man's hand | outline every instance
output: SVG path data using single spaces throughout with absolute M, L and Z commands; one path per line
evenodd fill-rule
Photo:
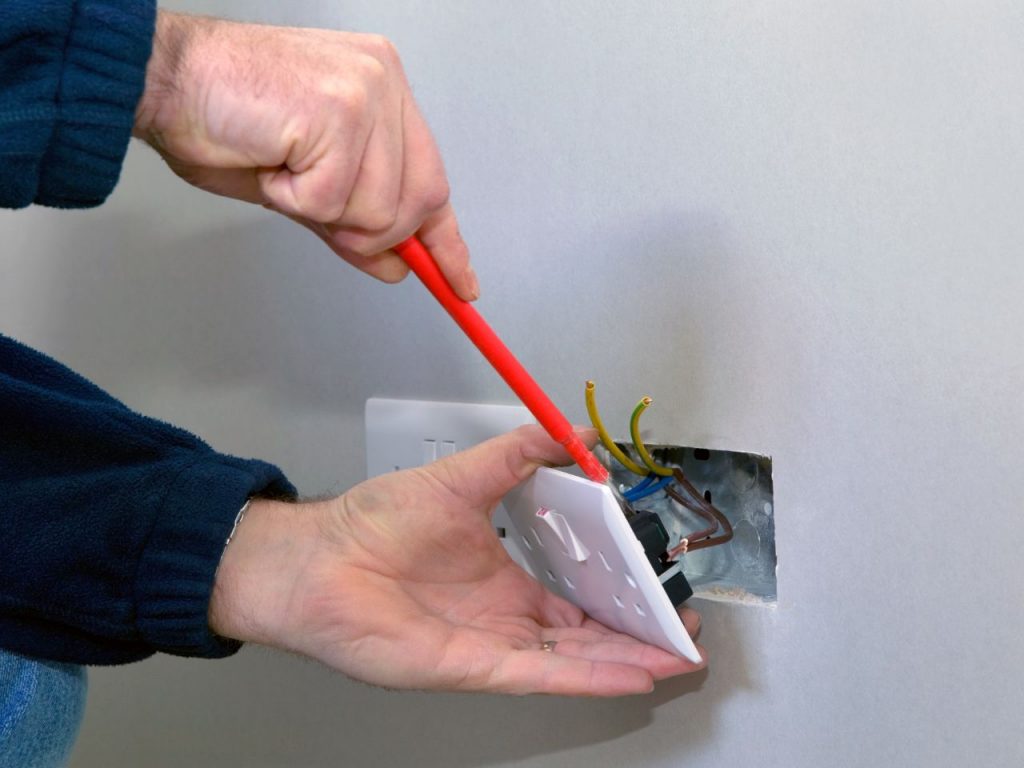
M 266 501 L 254 502 L 224 554 L 211 601 L 210 624 L 217 634 L 295 651 L 319 660 L 357 679 L 392 688 L 611 696 L 651 691 L 655 679 L 686 673 L 702 667 L 603 626 L 532 579 L 509 559 L 491 525 L 490 514 L 505 493 L 542 465 L 565 464 L 569 456 L 538 427 L 525 427 L 428 466 L 374 478 L 331 501 L 292 505 Z M 681 615 L 692 636 L 698 631 L 699 616 L 688 608 Z M 558 641 L 554 651 L 541 650 L 542 642 Z
M 135 134 L 152 144 L 176 173 L 203 190 L 260 204 L 281 212 L 312 230 L 342 257 L 360 269 L 386 282 L 399 282 L 408 272 L 406 265 L 389 248 L 417 232 L 459 296 L 470 301 L 480 292 L 448 198 L 448 184 L 437 146 L 413 98 L 396 51 L 386 39 L 377 36 L 330 31 L 242 24 L 160 11 L 144 94 L 136 113 Z

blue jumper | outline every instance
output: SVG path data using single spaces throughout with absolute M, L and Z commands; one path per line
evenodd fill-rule
M 219 454 L 190 433 L 138 414 L 55 361 L 0 334 L 0 648 L 43 659 L 84 664 L 114 664 L 138 660 L 159 651 L 183 655 L 217 657 L 235 652 L 239 644 L 212 635 L 207 624 L 207 610 L 215 571 L 237 512 L 250 496 L 293 497 L 295 491 L 278 469 L 266 463 Z M 35 203 L 60 207 L 85 207 L 100 204 L 115 186 L 130 136 L 135 108 L 141 94 L 154 31 L 155 3 L 150 0 L 0 0 L 0 207 L 22 207 Z

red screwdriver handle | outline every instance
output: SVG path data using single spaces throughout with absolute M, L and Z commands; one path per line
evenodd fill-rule
M 575 433 L 570 423 L 472 305 L 457 296 L 422 242 L 414 236 L 400 243 L 393 248 L 408 265 L 530 411 L 552 438 L 562 445 L 590 479 L 605 484 L 610 474 Z

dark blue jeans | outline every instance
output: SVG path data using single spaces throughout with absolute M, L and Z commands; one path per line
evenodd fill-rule
M 50 768 L 64 765 L 69 757 L 83 715 L 87 685 L 85 669 L 76 665 L 32 660 L 0 649 L 0 768 Z

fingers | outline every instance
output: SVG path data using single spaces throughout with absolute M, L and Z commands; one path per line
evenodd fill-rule
M 469 250 L 460 233 L 455 215 L 449 202 L 443 208 L 429 216 L 423 223 L 418 232 L 420 239 L 427 248 L 457 295 L 465 301 L 473 301 L 480 296 L 479 284 L 475 272 L 469 263 Z
M 544 631 L 552 633 L 564 632 L 577 633 L 579 637 L 589 637 L 593 639 L 603 639 L 631 643 L 641 642 L 629 635 L 615 631 L 594 619 L 587 617 L 578 623 L 570 621 L 564 624 L 551 624 L 551 629 Z M 701 623 L 701 618 L 698 612 L 691 608 L 683 606 L 677 610 L 690 637 L 695 640 L 699 634 Z M 553 633 L 550 637 L 546 635 L 543 639 L 559 639 Z
M 165 60 L 159 52 L 180 46 L 160 45 L 150 70 L 163 72 L 153 83 L 148 69 L 145 104 L 141 105 L 135 133 L 148 137 L 180 175 L 206 190 L 264 205 L 309 226 L 337 253 L 358 268 L 388 283 L 403 279 L 409 269 L 389 248 L 419 231 L 458 296 L 470 301 L 480 293 L 449 201 L 449 185 L 436 142 L 411 93 L 398 53 L 389 41 L 377 35 L 283 28 L 162 15 L 159 33 L 162 40 L 177 29 L 174 20 L 206 30 L 205 35 L 181 35 L 181 62 Z
M 301 127 L 292 129 L 296 134 L 294 138 L 281 138 L 286 152 L 282 164 L 257 170 L 257 178 L 266 201 L 275 209 L 287 215 L 302 217 L 317 223 L 327 223 L 339 220 L 345 213 L 356 182 L 362 172 L 367 153 L 374 146 L 369 139 L 383 131 L 374 131 L 378 124 L 377 103 L 381 98 L 373 89 L 376 85 L 363 82 L 338 81 L 335 87 L 325 87 L 326 93 L 318 95 Z M 375 169 L 377 173 L 387 175 L 388 169 Z
M 410 94 L 406 92 L 398 102 L 390 107 L 386 117 L 371 137 L 362 161 L 362 167 L 343 215 L 328 224 L 328 243 L 343 258 L 357 268 L 387 282 L 395 282 L 407 275 L 408 267 L 390 248 L 417 233 L 457 295 L 468 302 L 479 297 L 479 286 L 475 273 L 469 265 L 469 251 L 459 231 L 457 220 L 449 200 L 449 187 L 442 159 L 430 129 Z
M 574 426 L 574 430 L 577 435 L 589 449 L 593 449 L 596 445 L 599 439 L 599 434 L 596 428 L 585 426 L 580 426 Z
M 403 180 L 404 141 L 400 125 L 393 119 L 386 119 L 377 122 L 367 144 L 357 178 L 346 201 L 343 213 L 329 222 L 337 226 L 353 228 L 373 232 L 388 232 L 394 227 L 398 219 Z
M 315 161 L 308 169 L 296 169 L 298 163 L 278 168 L 262 169 L 257 172 L 257 179 L 264 198 L 273 208 L 287 215 L 305 218 L 318 223 L 330 222 L 343 214 L 358 166 L 340 153 L 333 152 L 323 159 Z
M 699 635 L 701 624 L 701 617 L 699 613 L 691 608 L 683 606 L 679 608 L 679 614 L 690 637 L 695 640 Z
M 427 125 L 410 97 L 405 104 L 401 151 L 394 154 L 404 158 L 404 166 L 390 181 L 400 181 L 400 192 L 393 208 L 384 207 L 377 217 L 368 214 L 371 206 L 355 204 L 359 198 L 381 199 L 376 184 L 386 187 L 390 196 L 398 187 L 387 187 L 384 176 L 391 171 L 390 162 L 393 158 L 367 156 L 349 208 L 341 219 L 328 225 L 329 243 L 334 250 L 353 266 L 389 282 L 404 276 L 408 270 L 399 257 L 388 249 L 416 233 L 420 237 L 457 295 L 468 302 L 479 296 L 478 280 L 469 263 L 469 251 L 459 231 L 456 217 L 448 199 L 449 188 L 440 154 Z
M 702 661 L 696 663 L 622 633 L 616 632 L 597 621 L 589 618 L 578 627 L 567 627 L 547 629 L 542 632 L 542 640 L 557 640 L 556 652 L 597 661 L 610 661 L 633 664 L 644 668 L 657 679 L 693 672 L 706 666 L 707 656 L 705 649 L 698 645 Z M 683 606 L 680 610 L 680 615 L 691 638 L 696 638 L 700 627 L 700 615 L 692 609 Z
M 487 686 L 489 690 L 513 693 L 544 693 L 564 695 L 616 696 L 651 692 L 655 681 L 704 669 L 706 662 L 694 663 L 656 647 L 622 635 L 567 628 L 545 632 L 544 640 L 556 640 L 553 650 L 534 649 L 513 651 L 498 665 Z M 703 660 L 707 658 L 705 649 L 698 645 Z
M 424 468 L 447 486 L 448 490 L 474 505 L 488 506 L 531 475 L 541 466 L 570 464 L 571 459 L 562 446 L 557 443 L 538 425 L 527 425 L 487 441 L 460 453 L 430 465 Z M 576 431 L 585 442 L 593 446 L 597 431 L 583 428 Z
M 613 638 L 594 637 L 584 633 L 562 631 L 554 633 L 557 644 L 552 652 L 566 656 L 597 662 L 605 662 L 630 665 L 644 669 L 655 679 L 662 679 L 695 671 L 704 667 L 704 663 L 695 663 L 659 648 L 631 638 Z
M 369 255 L 365 255 L 339 245 L 340 234 L 338 229 L 327 225 L 317 224 L 295 217 L 290 218 L 314 232 L 334 252 L 355 268 L 383 282 L 391 284 L 400 282 L 407 276 L 410 270 L 404 261 L 395 253 L 389 250 Z
M 587 617 L 583 610 L 548 589 L 539 582 L 535 582 L 541 590 L 538 602 L 539 616 L 542 626 L 554 628 L 580 628 L 584 623 Z M 546 637 L 542 639 L 558 639 L 555 637 Z
M 499 692 L 521 694 L 540 693 L 579 696 L 618 696 L 651 692 L 655 680 L 645 669 L 628 664 L 596 661 L 539 650 L 513 651 L 503 660 L 491 677 L 486 689 Z

